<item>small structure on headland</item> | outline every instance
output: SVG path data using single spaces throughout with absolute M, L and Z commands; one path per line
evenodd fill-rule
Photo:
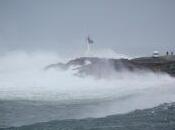
M 154 59 L 155 58 L 159 57 L 159 52 L 158 51 L 154 51 L 153 54 Z

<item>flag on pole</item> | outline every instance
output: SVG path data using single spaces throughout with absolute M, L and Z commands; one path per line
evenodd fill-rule
M 88 44 L 93 44 L 94 42 L 88 35 L 87 42 L 88 40 Z

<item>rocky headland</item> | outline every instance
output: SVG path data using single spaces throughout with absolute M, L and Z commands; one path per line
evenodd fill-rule
M 108 58 L 88 57 L 82 57 L 71 60 L 66 63 L 58 63 L 49 65 L 45 67 L 45 70 L 52 69 L 69 70 L 67 69 L 76 70 L 76 72 L 75 74 L 79 76 L 83 76 L 90 75 L 101 78 L 103 77 L 107 77 L 112 74 L 125 71 L 132 72 L 140 72 L 151 71 L 157 73 L 166 73 L 172 76 L 175 76 L 175 56 L 162 56 L 158 57 L 145 57 L 130 59 L 116 59 Z

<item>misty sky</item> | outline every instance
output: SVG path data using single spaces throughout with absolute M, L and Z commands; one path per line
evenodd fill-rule
M 95 42 L 95 48 L 109 48 L 113 49 L 117 52 L 133 55 L 150 55 L 154 49 L 164 53 L 168 50 L 175 50 L 175 0 L 0 0 L 0 50 L 1 52 L 13 50 L 27 50 L 31 51 L 36 50 L 46 50 L 57 51 L 57 52 L 70 54 L 74 52 L 85 48 L 85 38 L 89 34 Z

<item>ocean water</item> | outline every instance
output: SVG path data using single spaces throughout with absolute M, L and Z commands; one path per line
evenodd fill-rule
M 142 73 L 138 72 L 132 73 L 126 71 L 113 76 L 109 79 L 96 79 L 90 76 L 82 78 L 74 76 L 75 71 L 69 70 L 65 72 L 59 70 L 53 69 L 46 71 L 45 72 L 44 67 L 50 64 L 60 62 L 65 62 L 65 59 L 56 54 L 43 52 L 30 53 L 20 52 L 15 52 L 0 56 L 0 128 L 3 127 L 20 126 L 32 124 L 40 122 L 47 122 L 53 120 L 76 119 L 89 118 L 93 117 L 95 118 L 104 117 L 108 115 L 122 114 L 138 109 L 142 109 L 151 108 L 163 103 L 175 102 L 175 86 L 174 88 L 175 79 L 166 74 L 156 74 L 149 72 Z
M 77 119 L 61 120 L 57 120 L 46 122 L 37 123 L 30 125 L 23 126 L 17 127 L 13 127 L 2 129 L 3 130 L 37 130 L 41 129 L 48 130 L 64 130 L 62 129 L 71 130 L 174 130 L 175 128 L 175 103 L 169 103 L 167 104 L 163 104 L 159 106 L 148 109 L 138 110 L 128 113 L 108 116 L 101 118 L 95 118 Z

